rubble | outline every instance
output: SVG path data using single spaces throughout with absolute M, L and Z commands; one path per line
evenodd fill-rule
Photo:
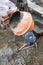
M 11 47 L 6 47 L 8 48 L 5 47 L 0 49 L 0 65 L 32 65 L 30 64 L 34 65 L 38 65 L 41 64 L 42 65 L 43 64 L 42 60 L 43 61 L 42 57 L 43 59 L 43 51 L 42 53 L 43 49 L 42 51 L 43 45 L 42 46 L 40 45 L 39 47 L 40 42 L 39 44 L 40 41 L 36 42 L 38 43 L 38 48 L 33 47 L 26 49 L 24 49 L 18 52 L 19 46 L 15 45 L 14 47 L 14 45 Z M 41 38 L 43 42 L 43 35 Z M 23 44 L 22 42 L 21 46 Z M 40 39 L 39 38 L 39 40 L 40 40 Z M 22 40 L 21 39 L 21 41 L 22 41 Z M 43 43 L 42 42 L 42 44 L 43 44 Z M 40 50 L 40 48 L 41 48 L 41 49 Z M 40 61 L 41 61 L 41 62 L 40 63 Z
M 33 47 L 32 48 L 24 49 L 20 51 L 17 50 L 24 44 L 24 40 L 22 36 L 21 37 L 17 37 L 13 34 L 12 33 L 11 31 L 7 30 L 6 31 L 2 31 L 2 33 L 0 30 L 0 65 L 43 65 L 43 36 L 38 40 L 41 40 L 37 42 L 38 46 L 37 48 Z M 4 47 L 3 48 L 3 46 L 4 46 Z
M 0 65 L 10 65 L 10 63 L 8 61 L 7 57 L 5 57 L 4 52 L 3 54 L 2 50 L 0 50 Z
M 15 60 L 15 65 L 26 65 L 24 59 L 21 55 L 20 56 L 19 54 Z

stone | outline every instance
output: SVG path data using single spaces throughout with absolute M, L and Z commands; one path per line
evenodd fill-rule
M 19 47 L 17 46 L 13 47 L 12 48 L 13 54 L 17 54 L 18 52 Z
M 21 55 L 20 56 L 19 54 L 15 60 L 15 65 L 26 65 L 24 59 Z
M 5 55 L 9 57 L 10 56 L 12 56 L 13 52 L 11 48 L 8 48 L 4 50 Z

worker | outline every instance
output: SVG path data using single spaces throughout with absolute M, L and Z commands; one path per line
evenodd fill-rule
M 12 27 L 12 28 L 11 29 L 14 34 L 18 36 L 24 35 L 27 31 L 32 31 L 34 28 L 34 22 L 32 18 L 32 15 L 30 13 L 22 11 L 21 12 L 17 11 L 16 11 L 11 18 L 9 24 L 10 22 L 10 27 Z M 11 26 L 15 26 L 13 27 Z M 12 24 L 13 24 L 14 25 L 12 25 Z
M 17 26 L 15 27 L 11 27 L 11 30 L 15 35 L 20 36 L 24 36 L 24 39 L 26 44 L 23 45 L 22 48 L 26 46 L 27 45 L 31 46 L 32 45 L 35 43 L 35 39 L 36 40 L 34 35 L 32 31 L 33 31 L 34 27 L 34 22 L 30 13 L 22 11 L 20 12 L 15 12 L 15 13 L 12 17 L 10 21 L 10 23 L 14 22 L 13 24 L 13 26 L 16 21 L 17 22 Z M 11 23 L 10 27 L 12 25 Z

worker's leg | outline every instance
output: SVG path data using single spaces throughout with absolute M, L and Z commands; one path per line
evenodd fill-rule
M 25 43 L 24 44 L 19 50 L 23 49 L 26 45 L 32 47 L 32 46 L 36 46 L 37 47 L 36 41 L 35 43 L 36 38 L 32 31 L 28 31 L 30 32 L 26 32 L 24 36 Z
M 26 34 L 24 35 L 24 39 L 28 46 L 29 44 L 30 46 L 34 44 L 36 40 L 36 38 L 32 31 L 30 31 L 26 32 Z

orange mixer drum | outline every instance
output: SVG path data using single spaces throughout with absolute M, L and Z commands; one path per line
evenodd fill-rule
M 34 28 L 34 22 L 32 18 L 32 15 L 31 14 L 27 12 L 21 11 L 22 14 L 23 12 L 23 17 L 21 18 L 19 23 L 18 24 L 16 28 L 13 28 L 11 29 L 14 34 L 19 36 L 24 34 L 29 30 L 30 31 L 31 29 L 31 32 Z

